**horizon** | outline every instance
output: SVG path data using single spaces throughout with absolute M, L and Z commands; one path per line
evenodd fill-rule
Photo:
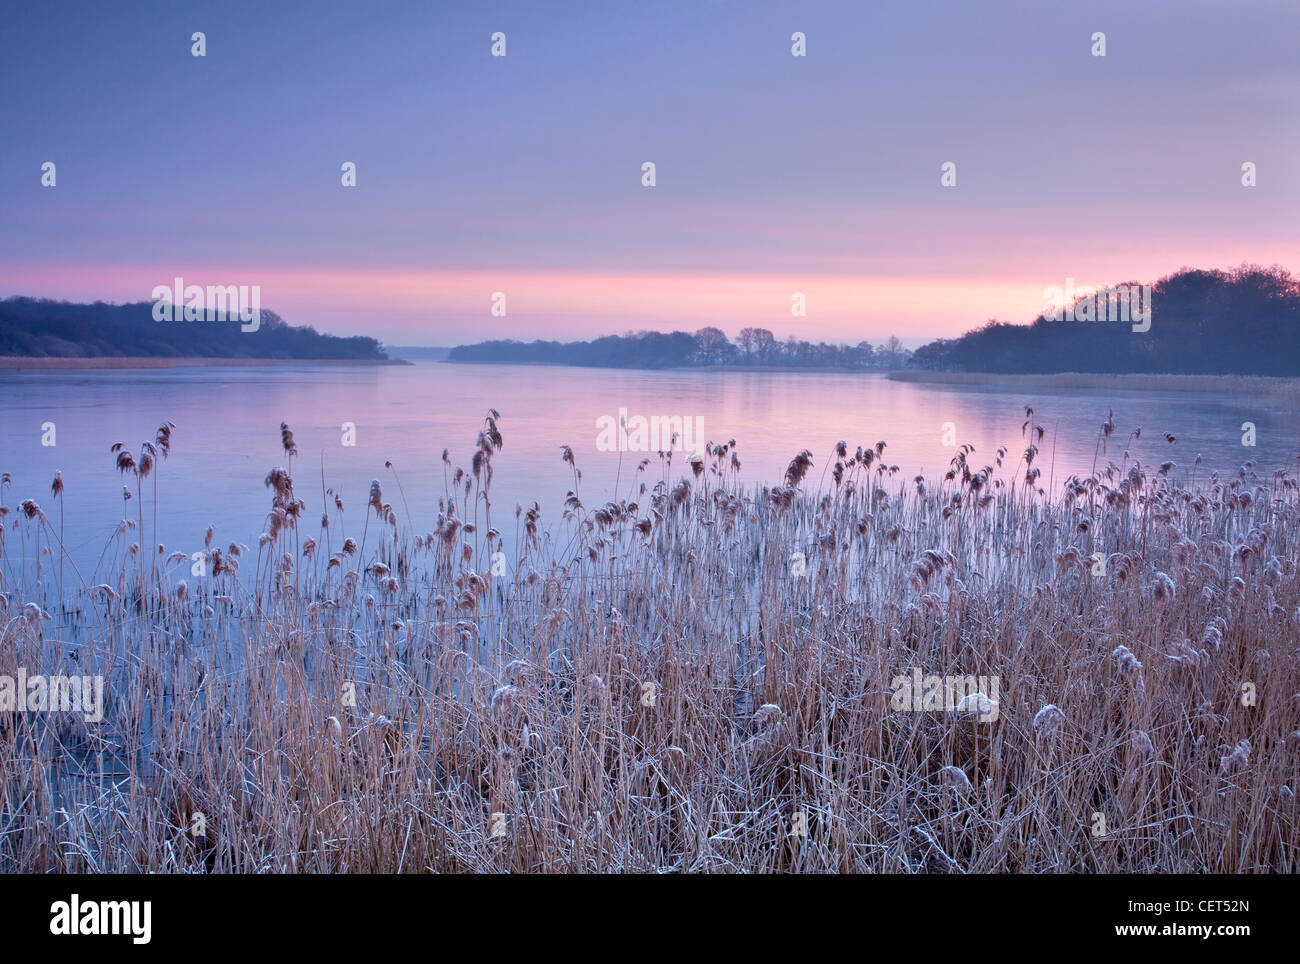
M 1185 273 L 1231 275 L 1234 270 L 1249 269 L 1268 271 L 1279 269 L 1292 279 L 1292 285 L 1300 284 L 1300 280 L 1284 265 L 1261 266 L 1242 263 L 1234 269 L 1187 267 L 1169 275 L 1143 283 L 1136 279 L 1110 286 L 1099 287 L 1086 285 L 1075 288 L 1070 278 L 1064 289 L 1053 292 L 1045 308 L 1026 321 L 992 318 L 988 321 L 1028 328 L 1043 320 L 1058 320 L 1061 309 L 1103 294 L 1109 289 L 1139 284 L 1146 289 L 1172 280 Z M 449 350 L 497 342 L 576 344 L 612 337 L 629 338 L 651 333 L 666 334 L 699 334 L 707 326 L 668 328 L 661 326 L 655 327 L 640 326 L 619 331 L 605 330 L 573 337 L 548 338 L 541 336 L 526 337 L 512 336 L 486 338 L 475 342 L 462 341 L 439 344 L 406 342 L 398 344 L 375 340 L 383 351 L 418 350 Z M 146 300 L 122 302 L 97 298 L 88 302 L 73 302 L 28 295 L 0 294 L 0 302 L 25 299 L 81 306 L 100 304 L 116 308 L 132 306 L 157 310 L 157 304 Z M 875 340 L 875 346 L 880 347 L 895 340 L 909 352 L 924 346 L 977 334 L 982 325 L 953 336 L 919 337 L 882 336 Z M 850 337 L 815 338 L 791 332 L 784 334 L 767 330 L 780 343 L 792 338 L 802 343 L 852 347 L 872 340 Z M 271 305 L 263 309 L 291 328 L 307 328 L 312 326 L 285 317 Z M 740 321 L 735 332 L 722 329 L 728 341 L 739 342 L 742 331 L 753 328 L 768 330 Z M 172 286 L 158 286 L 171 291 L 184 280 L 176 277 Z M 318 332 L 327 337 L 339 337 L 331 332 Z
M 1025 325 L 1042 309 L 1045 287 L 1152 281 L 1181 269 L 1300 264 L 1300 177 L 1296 173 L 1300 65 L 1290 49 L 1300 10 L 1247 2 L 1227 22 L 1195 16 L 1214 5 L 1164 2 L 1136 11 L 1111 1 L 1072 11 L 938 4 L 926 9 L 867 11 L 839 2 L 808 10 L 780 2 L 747 7 L 741 23 L 727 3 L 588 9 L 582 29 L 562 30 L 547 12 L 508 2 L 439 11 L 399 3 L 382 20 L 334 0 L 267 10 L 110 10 L 82 1 L 17 11 L 0 43 L 7 73 L 32 93 L 0 103 L 0 121 L 21 149 L 0 157 L 0 204 L 10 228 L 0 243 L 0 295 L 135 303 L 178 274 L 201 284 L 255 284 L 287 323 L 409 347 L 451 347 L 476 320 L 476 339 L 580 341 L 627 330 L 761 327 L 806 341 L 919 343 L 959 335 L 993 318 Z M 956 187 L 940 186 L 943 163 L 956 163 Z M 356 187 L 341 185 L 342 163 L 356 163 Z M 56 186 L 41 186 L 44 162 L 57 164 Z M 491 56 L 493 32 L 506 34 L 506 56 Z M 506 316 L 491 315 L 493 293 L 508 296 Z M 1106 56 L 1093 56 L 1093 32 L 1106 33 Z M 794 293 L 806 296 L 807 316 L 791 316 Z M 192 32 L 204 32 L 204 57 L 192 56 Z M 656 164 L 654 187 L 641 185 L 645 161 Z M 805 34 L 805 56 L 791 56 L 795 31 Z M 1257 185 L 1242 185 L 1245 162 L 1256 165 Z

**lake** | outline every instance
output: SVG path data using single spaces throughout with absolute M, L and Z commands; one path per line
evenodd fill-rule
M 1250 458 L 1261 473 L 1294 466 L 1300 443 L 1296 412 L 1284 403 L 1226 394 L 1102 389 L 1022 390 L 893 382 L 880 375 L 743 371 L 638 371 L 424 362 L 408 366 L 187 367 L 157 370 L 0 372 L 0 471 L 13 475 L 3 500 L 11 509 L 25 497 L 39 502 L 57 529 L 60 514 L 49 489 L 56 469 L 65 480 L 65 537 L 73 560 L 89 582 L 120 519 L 137 516 L 134 498 L 123 509 L 123 484 L 109 447 L 120 440 L 134 455 L 164 419 L 175 423 L 171 455 L 158 470 L 158 537 L 169 553 L 201 550 L 207 525 L 215 525 L 217 546 L 237 540 L 254 548 L 272 498 L 263 481 L 271 468 L 285 464 L 278 425 L 290 424 L 300 453 L 293 465 L 297 495 L 308 503 L 303 533 L 315 537 L 322 500 L 321 465 L 326 485 L 343 493 L 346 535 L 360 536 L 370 481 L 377 478 L 402 523 L 420 534 L 433 528 L 445 484 L 442 450 L 449 449 L 453 466 L 468 467 L 485 412 L 497 408 L 505 445 L 493 460 L 493 522 L 511 541 L 515 505 L 542 504 L 542 529 L 555 525 L 574 476 L 560 449 L 569 444 L 581 475 L 580 496 L 588 507 L 633 493 L 638 462 L 649 455 L 654 462 L 639 479 L 652 484 L 663 475 L 656 453 L 600 451 L 597 424 L 602 417 L 671 416 L 702 420 L 705 440 L 738 442 L 742 482 L 780 482 L 790 458 L 807 447 L 815 459 L 804 486 L 819 485 L 839 439 L 855 449 L 886 441 L 885 462 L 899 467 L 892 489 L 919 473 L 935 480 L 946 470 L 956 444 L 974 444 L 973 466 L 992 462 L 997 445 L 1009 446 L 1008 470 L 1021 459 L 1026 443 L 1020 431 L 1028 405 L 1046 432 L 1038 460 L 1043 488 L 1119 458 L 1133 429 L 1142 431 L 1129 450 L 1152 467 L 1172 459 L 1176 473 L 1233 474 Z M 1115 429 L 1107 455 L 1096 456 L 1099 428 L 1113 408 Z M 12 515 L 6 522 L 10 565 L 22 550 Z M 152 477 L 145 485 L 145 532 L 152 534 Z M 1257 446 L 1242 446 L 1244 421 L 1256 424 Z M 42 446 L 42 424 L 55 423 L 55 446 Z M 675 454 L 672 478 L 690 472 L 682 453 Z M 355 445 L 344 446 L 343 423 L 355 425 Z

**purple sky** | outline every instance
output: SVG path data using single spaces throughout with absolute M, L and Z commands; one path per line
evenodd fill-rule
M 1 36 L 0 293 L 120 301 L 148 300 L 154 284 L 261 284 L 263 305 L 328 332 L 374 334 L 390 344 L 452 344 L 492 337 L 580 337 L 635 328 L 770 327 L 779 335 L 846 340 L 953 335 L 993 317 L 1026 322 L 1042 307 L 1044 286 L 1153 280 L 1182 266 L 1227 267 L 1246 261 L 1300 268 L 1300 4 L 1277 2 L 1009 3 L 713 2 L 317 3 L 40 3 L 9 9 Z M 357 188 L 340 185 L 342 162 L 357 163 Z M 957 187 L 940 187 L 942 162 L 957 164 Z M 506 292 L 507 317 L 490 315 L 492 292 Z M 41 187 L 43 162 L 57 163 L 57 187 Z M 207 57 L 191 57 L 192 32 L 206 33 Z M 492 32 L 506 33 L 507 56 L 491 57 Z M 642 162 L 657 164 L 657 186 L 641 186 Z M 791 56 L 793 32 L 807 34 L 807 57 Z M 1242 187 L 1242 163 L 1256 164 L 1258 186 Z M 1107 56 L 1091 56 L 1093 32 L 1105 31 Z M 791 316 L 793 293 L 806 294 L 807 317 Z

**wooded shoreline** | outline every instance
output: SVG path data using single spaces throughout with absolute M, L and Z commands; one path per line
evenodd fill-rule
M 112 357 L 108 356 L 88 357 L 48 357 L 0 356 L 0 372 L 84 370 L 168 369 L 182 367 L 240 367 L 244 366 L 279 367 L 296 365 L 327 366 L 370 366 L 409 365 L 413 362 L 396 359 L 285 359 L 205 357 Z
M 1244 375 L 1213 375 L 1118 373 L 1113 374 L 1072 372 L 1048 374 L 1026 374 L 975 372 L 948 372 L 915 369 L 888 373 L 886 377 L 899 382 L 962 386 L 981 386 L 1030 389 L 1106 389 L 1211 393 L 1216 392 L 1235 392 L 1300 401 L 1300 378 Z

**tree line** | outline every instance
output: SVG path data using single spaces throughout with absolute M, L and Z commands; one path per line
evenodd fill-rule
M 911 365 L 931 370 L 1009 373 L 1123 373 L 1300 375 L 1300 283 L 1285 268 L 1244 265 L 1230 270 L 1182 269 L 1150 285 L 1150 328 L 1142 332 L 1126 321 L 1094 320 L 1053 320 L 1047 310 L 1026 326 L 992 320 L 958 338 L 937 340 L 915 350 Z M 1066 317 L 1084 313 L 1072 310 L 1086 299 L 1074 298 Z
M 767 328 L 744 327 L 734 340 L 716 327 L 704 327 L 693 333 L 641 331 L 577 342 L 498 340 L 451 348 L 449 361 L 487 363 L 537 363 L 592 367 L 639 368 L 721 367 L 734 368 L 793 368 L 859 370 L 894 370 L 906 367 L 911 355 L 896 336 L 877 347 L 864 340 L 854 345 L 804 342 L 791 336 L 780 341 Z
M 291 326 L 273 312 L 263 309 L 258 331 L 242 332 L 237 322 L 155 322 L 152 302 L 117 305 L 104 303 L 82 304 L 15 296 L 0 301 L 0 356 L 45 357 L 205 357 L 304 360 L 388 360 L 380 342 L 368 336 L 338 337 L 320 333 L 310 326 Z

